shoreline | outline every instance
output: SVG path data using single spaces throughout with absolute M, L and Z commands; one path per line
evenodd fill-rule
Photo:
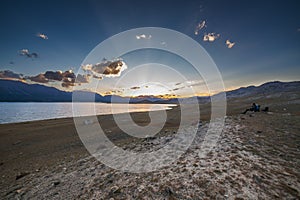
M 26 120 L 11 122 L 1 122 L 0 125 L 7 124 L 13 124 L 31 122 L 35 122 L 47 120 L 62 119 L 78 117 L 79 116 L 60 116 L 62 117 L 50 118 L 46 118 L 30 120 Z M 132 108 L 131 107 L 132 111 L 128 112 L 124 111 L 123 112 L 121 111 L 113 113 L 97 113 L 96 117 L 97 116 L 101 116 L 118 114 L 129 113 L 133 113 L 146 112 L 159 111 L 157 110 L 143 110 L 145 111 L 139 110 L 134 110 L 136 108 Z M 159 105 L 163 106 L 161 110 L 171 110 L 179 105 L 175 104 L 151 104 L 154 105 Z M 86 117 L 93 116 L 95 115 L 83 115 L 79 117 Z M 55 103 L 71 103 L 73 106 L 73 103 L 71 102 L 54 102 Z M 25 102 L 7 102 L 10 103 L 27 103 Z M 103 103 L 99 102 L 99 104 L 111 104 L 109 103 Z M 151 105 L 149 104 L 137 104 L 140 105 Z M 79 102 L 85 104 L 90 102 Z M 48 103 L 46 102 L 38 102 L 41 103 Z M 118 105 L 120 105 L 120 103 L 115 104 Z M 53 102 L 52 102 L 48 102 L 52 104 Z M 29 102 L 32 103 L 36 103 L 34 102 Z M 136 104 L 131 104 L 134 105 L 138 105 Z M 92 103 L 96 103 L 98 102 L 94 102 Z M 74 115 L 74 113 L 71 114 Z

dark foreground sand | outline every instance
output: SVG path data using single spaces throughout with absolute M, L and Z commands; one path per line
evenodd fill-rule
M 198 131 L 197 136 L 188 151 L 179 159 L 167 167 L 155 172 L 136 174 L 117 171 L 108 167 L 91 157 L 82 144 L 78 136 L 72 119 L 58 119 L 42 121 L 0 125 L 0 174 L 1 178 L 0 187 L 0 199 L 7 199 L 300 199 L 300 119 L 299 106 L 278 104 L 274 105 L 269 113 L 249 113 L 245 115 L 238 114 L 243 107 L 232 106 L 235 102 L 229 102 L 228 115 L 226 119 L 224 131 L 220 137 L 216 146 L 203 160 L 198 157 L 198 150 L 208 125 L 208 111 L 203 109 L 203 125 Z M 122 133 L 113 122 L 112 116 L 100 116 L 99 120 L 106 126 L 102 127 L 112 141 L 123 148 L 135 151 L 152 150 L 162 147 L 171 140 L 178 124 L 178 109 L 168 112 L 168 120 L 166 125 L 158 135 L 150 140 L 136 140 Z M 146 113 L 137 113 L 132 115 L 138 124 L 146 124 L 150 121 Z

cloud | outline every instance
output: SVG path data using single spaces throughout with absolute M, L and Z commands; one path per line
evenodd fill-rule
M 23 74 L 19 74 L 9 70 L 3 70 L 5 71 L 0 71 L 0 79 L 8 79 L 19 80 L 23 80 Z
M 148 35 L 143 34 L 139 35 L 136 35 L 136 39 L 139 39 L 137 40 L 142 39 L 151 39 L 152 37 L 152 35 Z
M 84 75 L 78 74 L 75 81 L 77 83 L 81 83 L 79 84 L 84 83 L 89 83 L 90 81 L 90 79 L 91 75 L 87 74 L 89 75 Z
M 112 60 L 112 61 L 103 59 L 103 62 L 94 64 L 95 65 L 89 64 L 87 64 L 80 67 L 85 71 L 85 72 L 90 73 L 95 77 L 95 76 L 99 78 L 102 77 L 117 77 L 121 75 L 121 72 L 127 69 L 127 66 L 124 61 L 120 59 Z
M 42 39 L 47 40 L 48 40 L 48 36 L 44 34 L 40 33 L 39 32 L 36 36 Z
M 44 74 L 45 78 L 50 79 L 48 80 L 62 81 L 63 79 L 63 72 L 61 71 L 46 71 Z
M 0 71 L 0 79 L 17 80 L 22 81 L 29 80 L 33 82 L 46 84 L 52 82 L 60 82 L 62 87 L 67 87 L 75 86 L 76 84 L 80 85 L 83 83 L 89 83 L 90 79 L 92 75 L 87 74 L 87 75 L 78 74 L 77 76 L 70 70 L 64 72 L 60 71 L 46 71 L 45 73 L 41 73 L 37 75 L 31 76 L 24 76 L 23 74 L 19 74 L 9 70 L 3 70 L 5 71 Z
M 44 75 L 45 74 L 37 74 L 39 75 L 29 77 L 25 77 L 28 79 L 34 82 L 41 83 L 48 83 L 49 82 L 49 78 L 48 80 Z
M 129 89 L 133 90 L 137 90 L 141 88 L 137 86 L 132 87 Z
M 187 81 L 184 83 L 187 87 L 200 86 L 206 83 L 202 80 L 189 80 L 191 81 Z
M 165 99 L 176 98 L 180 97 L 180 95 L 172 94 L 170 94 L 166 93 L 168 94 L 158 95 L 157 97 Z
M 76 78 L 76 76 L 72 70 L 69 70 L 64 72 L 60 71 L 47 71 L 44 73 L 39 74 L 35 76 L 29 76 L 25 78 L 28 79 L 34 82 L 41 83 L 57 82 L 61 82 L 61 86 L 64 87 L 68 88 L 77 84 L 86 83 L 88 83 L 91 75 L 84 75 L 78 74 Z
M 19 53 L 21 56 L 25 56 L 29 58 L 37 58 L 38 56 L 38 54 L 36 53 L 30 53 L 28 49 L 23 49 L 19 51 Z
M 197 35 L 198 35 L 200 30 L 206 27 L 206 21 L 204 20 L 200 22 L 199 22 L 196 27 L 195 30 L 194 34 Z
M 75 86 L 75 80 L 70 78 L 64 78 L 61 84 L 62 87 L 64 87 L 68 88 L 74 86 Z
M 73 70 L 68 70 L 70 71 L 64 71 L 66 72 L 62 73 L 63 79 L 62 77 L 62 82 L 61 86 L 64 87 L 68 87 L 66 88 L 73 86 L 75 86 L 76 75 L 71 71 Z
M 177 86 L 172 89 L 168 91 L 170 91 L 170 92 L 184 89 L 190 87 L 199 86 L 203 86 L 204 82 L 203 80 L 188 80 L 190 81 L 180 82 L 176 83 L 175 86 Z
M 227 47 L 230 49 L 236 44 L 233 42 L 228 41 L 230 40 L 226 40 L 226 42 L 225 42 Z
M 209 34 L 205 34 L 203 38 L 203 41 L 207 41 L 212 42 L 219 38 L 220 36 L 220 34 L 212 33 L 207 33 Z
M 102 76 L 92 75 L 93 78 L 101 80 L 104 78 Z

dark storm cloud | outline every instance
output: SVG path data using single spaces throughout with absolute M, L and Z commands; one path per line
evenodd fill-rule
M 82 69 L 88 73 L 90 73 L 98 77 L 117 77 L 121 75 L 121 72 L 127 69 L 127 65 L 120 59 L 109 61 L 111 60 L 105 60 L 104 58 L 103 62 L 94 64 L 87 64 L 82 66 Z
M 19 79 L 19 80 L 23 79 L 23 74 L 19 74 L 9 70 L 3 70 L 5 71 L 0 71 L 0 79 Z
M 37 58 L 38 56 L 38 54 L 36 53 L 30 53 L 28 49 L 23 49 L 19 51 L 19 55 L 28 57 L 29 58 Z

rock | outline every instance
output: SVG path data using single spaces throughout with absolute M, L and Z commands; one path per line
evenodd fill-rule
M 17 145 L 21 143 L 21 141 L 19 140 L 15 142 L 14 141 L 13 145 Z
M 164 195 L 166 196 L 170 196 L 174 194 L 173 190 L 171 189 L 173 188 L 167 187 L 166 187 L 163 192 Z
M 19 172 L 21 173 L 17 174 L 16 179 L 17 180 L 26 176 L 30 174 L 29 172 Z
M 55 186 L 59 185 L 60 184 L 60 180 L 55 180 L 52 184 Z
M 146 141 L 154 140 L 158 137 L 152 136 L 148 136 L 150 137 L 146 137 L 145 140 Z
M 113 186 L 112 188 L 111 186 L 110 193 L 119 193 L 120 192 L 120 188 L 117 186 Z
M 254 174 L 253 177 L 254 181 L 258 184 L 260 184 L 262 181 L 262 179 L 258 176 Z
M 85 120 L 84 119 L 84 124 L 87 125 L 93 124 L 95 122 L 93 120 L 89 119 Z

